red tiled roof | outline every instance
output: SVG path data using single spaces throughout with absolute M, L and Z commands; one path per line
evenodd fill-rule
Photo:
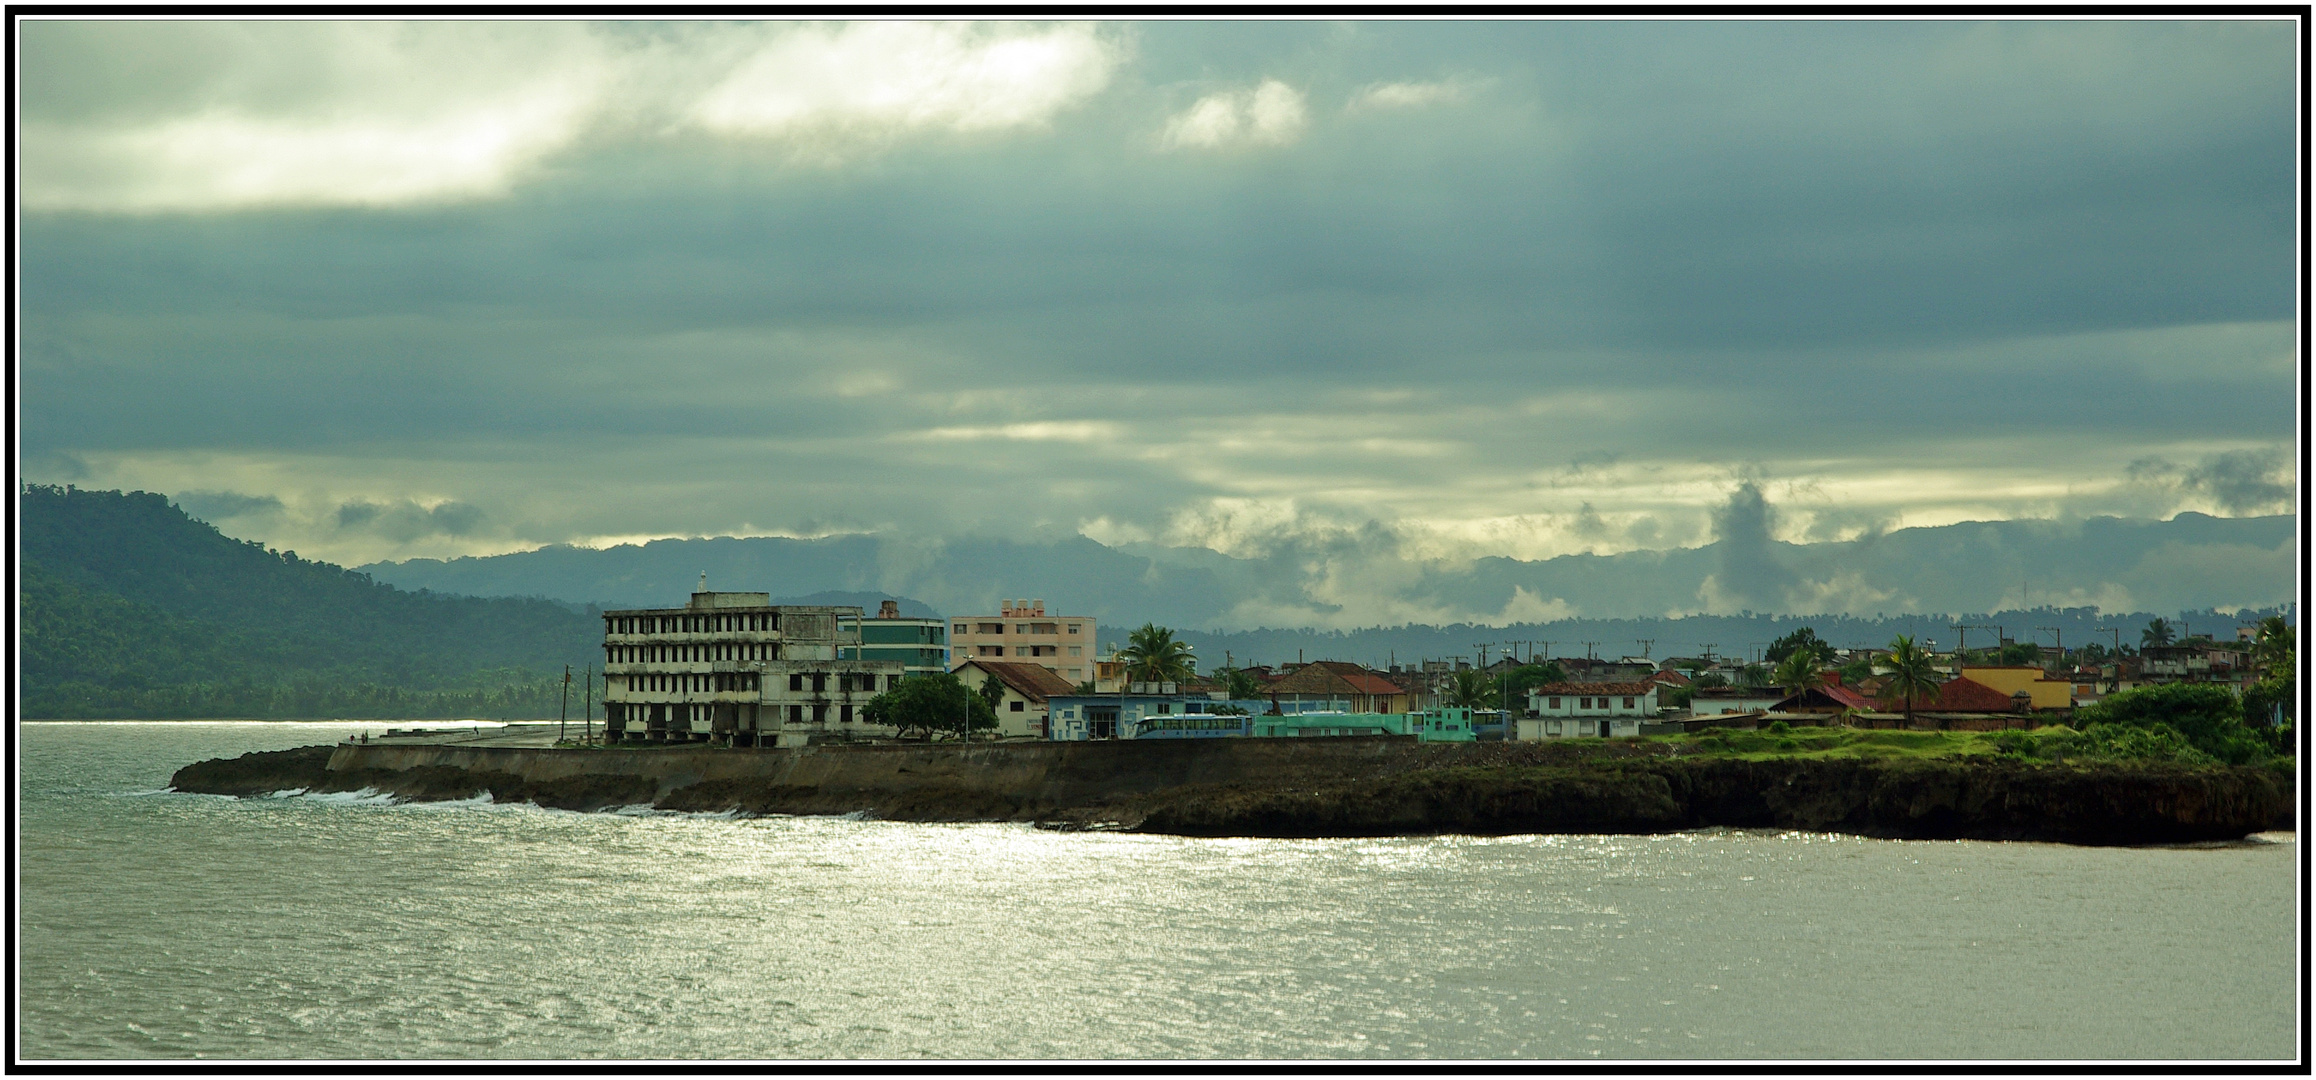
M 1403 695 L 1406 691 L 1388 679 L 1353 663 L 1329 661 L 1320 661 L 1307 664 L 1295 671 L 1271 682 L 1265 692 L 1285 694 L 1337 694 L 1346 693 L 1373 696 Z
M 1935 700 L 1917 700 L 1914 705 L 1915 711 L 1954 712 L 2011 712 L 2014 706 L 2011 696 L 1972 680 L 1958 677 L 1941 685 L 1939 693 Z M 1884 701 L 1882 708 L 1903 709 L 1903 702 Z
M 1548 695 L 1639 696 L 1647 694 L 1656 689 L 1657 684 L 1644 681 L 1621 683 L 1586 683 L 1564 682 L 1540 684 L 1529 692 Z
M 1823 684 L 1808 689 L 1800 694 L 1789 696 L 1773 706 L 1774 710 L 1783 711 L 1795 708 L 1809 708 L 1812 697 L 1842 709 L 1876 710 L 1879 706 L 1872 698 L 1852 688 L 1833 684 Z
M 1676 671 L 1668 669 L 1664 669 L 1654 672 L 1641 681 L 1646 682 L 1656 682 L 1674 686 L 1688 686 L 1692 684 L 1691 680 Z
M 1006 684 L 1011 689 L 1028 699 L 1041 702 L 1053 696 L 1074 694 L 1075 686 L 1049 669 L 1037 664 L 1004 662 L 975 659 L 960 667 L 960 672 L 965 666 L 979 667 Z

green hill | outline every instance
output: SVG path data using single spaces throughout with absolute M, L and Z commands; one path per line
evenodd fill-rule
M 480 598 L 402 591 L 363 574 L 231 538 L 189 517 L 158 494 L 31 486 L 19 494 L 21 715 L 32 717 L 233 716 L 542 716 L 557 712 L 563 664 L 584 665 L 597 660 L 601 625 L 595 613 L 536 598 Z

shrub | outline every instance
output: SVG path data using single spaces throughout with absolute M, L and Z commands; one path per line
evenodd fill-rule
M 1791 728 L 1787 721 L 1781 720 L 1776 720 L 1771 723 L 1767 730 L 1772 733 L 1777 734 L 1785 734 L 1790 732 Z
M 1988 741 L 1992 743 L 2000 753 L 2023 757 L 2035 757 L 2039 747 L 2039 740 L 2025 731 L 2006 730 L 1992 736 Z
M 2146 731 L 2169 731 L 2169 737 L 2151 735 L 2130 743 L 2120 731 L 2105 737 L 2109 745 L 2138 747 L 2152 753 L 2176 737 L 2203 759 L 2242 764 L 2265 760 L 2274 753 L 2266 739 L 2242 723 L 2243 706 L 2227 688 L 2211 684 L 2175 683 L 2134 689 L 2113 695 L 2081 714 L 2086 738 L 2105 727 Z M 2144 756 L 2137 753 L 2118 756 Z
M 1789 737 L 1779 739 L 1775 744 L 1776 749 L 1783 751 L 1791 751 L 1796 750 L 1800 747 L 1799 741 Z

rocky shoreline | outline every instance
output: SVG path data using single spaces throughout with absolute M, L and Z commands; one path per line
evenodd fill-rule
M 199 762 L 171 778 L 175 790 L 247 797 L 300 788 L 312 792 L 374 790 L 414 801 L 468 799 L 487 792 L 495 799 L 584 812 L 646 804 L 666 811 L 756 814 L 862 814 L 909 821 L 1027 821 L 1047 828 L 1247 837 L 1352 837 L 1412 834 L 1653 833 L 1717 826 L 1777 828 L 1909 839 L 2029 840 L 2112 845 L 2226 840 L 2294 825 L 2290 775 L 2262 768 L 1968 759 L 1776 758 L 1760 760 L 1653 752 L 1561 754 L 1562 747 L 1405 748 L 1213 780 L 1151 784 L 1090 782 L 989 784 L 958 775 L 914 775 L 903 783 L 801 783 L 783 779 L 768 757 L 760 774 L 691 778 L 586 766 L 547 776 L 473 765 L 428 764 L 399 768 L 329 766 L 338 747 L 320 746 Z

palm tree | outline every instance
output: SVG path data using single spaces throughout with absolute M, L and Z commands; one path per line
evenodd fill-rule
M 1491 707 L 1495 694 L 1494 681 L 1483 670 L 1467 668 L 1454 672 L 1448 690 L 1448 704 L 1453 707 L 1484 709 Z
M 2289 671 L 2293 665 L 2296 650 L 2294 630 L 2280 614 L 2261 619 L 2252 646 L 2252 657 L 2266 673 L 2272 674 L 2279 668 Z
M 2174 630 L 2166 620 L 2160 617 L 2151 621 L 2141 634 L 2143 647 L 2152 646 L 2159 647 L 2171 644 L 2174 639 Z
M 1170 629 L 1147 622 L 1143 627 L 1130 633 L 1128 646 L 1118 654 L 1118 658 L 1126 663 L 1129 681 L 1154 682 L 1187 682 L 1195 673 L 1195 662 L 1190 645 L 1174 640 Z
M 1918 697 L 1935 697 L 1939 690 L 1940 682 L 1930 655 L 1909 636 L 1899 635 L 1892 641 L 1889 653 L 1880 658 L 1877 668 L 1888 680 L 1880 694 L 1884 701 L 1903 700 L 1907 726 L 1912 727 L 1914 703 Z
M 1813 649 L 1795 649 L 1777 667 L 1773 676 L 1776 684 L 1787 689 L 1790 694 L 1797 696 L 1820 683 L 1820 658 Z

